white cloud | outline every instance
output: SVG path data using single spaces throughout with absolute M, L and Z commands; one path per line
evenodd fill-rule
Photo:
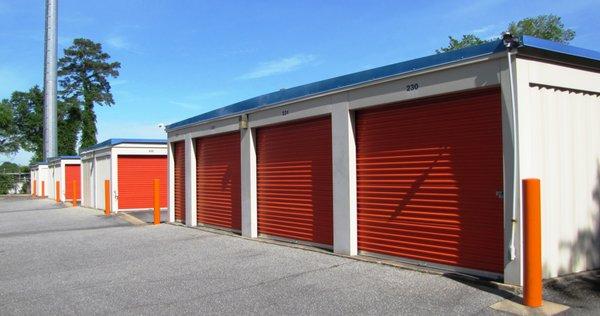
M 119 86 L 124 85 L 130 82 L 128 80 L 118 79 L 116 80 L 114 80 L 110 81 L 111 86 Z
M 113 36 L 106 39 L 107 44 L 115 48 L 122 49 L 129 49 L 131 45 L 130 44 L 124 37 L 120 36 Z
M 107 38 L 105 41 L 107 45 L 115 49 L 129 52 L 137 54 L 141 54 L 137 46 L 126 38 L 126 37 L 119 35 L 115 35 Z
M 307 54 L 298 54 L 293 56 L 270 61 L 261 63 L 253 70 L 245 74 L 241 75 L 238 79 L 256 79 L 280 74 L 296 70 L 300 67 L 311 63 L 317 58 L 313 55 Z
M 166 138 L 166 133 L 162 129 L 158 127 L 158 123 L 169 123 L 160 121 L 153 122 L 136 120 L 136 121 L 128 120 L 98 120 L 98 133 L 97 138 L 99 143 L 110 138 L 160 138 L 158 139 Z
M 203 107 L 195 103 L 185 102 L 173 101 L 169 101 L 169 103 L 180 107 L 189 110 L 199 110 Z
M 178 106 L 184 109 L 193 111 L 204 110 L 208 110 L 207 103 L 213 103 L 210 105 L 221 104 L 217 99 L 223 96 L 227 95 L 227 92 L 222 90 L 217 90 L 215 91 L 201 92 L 194 94 L 186 96 L 183 101 L 179 100 L 173 100 L 169 101 L 170 104 Z

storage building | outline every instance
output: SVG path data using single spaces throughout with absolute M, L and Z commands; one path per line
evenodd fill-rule
M 50 196 L 48 191 L 49 187 L 48 168 L 48 164 L 44 162 L 38 162 L 30 166 L 30 182 L 32 195 L 40 197 L 46 197 Z
M 82 206 L 105 210 L 105 181 L 109 179 L 109 198 L 111 202 L 111 211 L 116 212 L 128 210 L 146 210 L 153 207 L 153 179 L 160 179 L 160 199 L 161 207 L 167 208 L 167 149 L 166 140 L 154 139 L 110 139 L 81 151 L 82 165 Z
M 77 200 L 81 201 L 81 185 L 80 166 L 81 162 L 79 156 L 59 156 L 59 157 L 48 158 L 48 180 L 51 185 L 48 186 L 48 197 L 52 199 L 56 199 L 58 194 L 59 201 L 64 202 L 72 202 L 74 192 L 77 196 Z
M 328 248 L 339 254 L 372 256 L 498 279 L 510 284 L 522 285 L 522 218 L 520 184 L 524 178 L 541 178 L 542 190 L 543 273 L 546 278 L 600 267 L 600 53 L 526 36 L 495 41 L 480 45 L 394 64 L 274 92 L 217 109 L 167 126 L 169 149 L 169 220 L 182 222 L 189 226 L 208 225 L 241 231 L 242 236 L 276 238 Z

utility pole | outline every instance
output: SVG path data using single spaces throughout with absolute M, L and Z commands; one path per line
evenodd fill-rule
M 57 77 L 57 0 L 46 0 L 45 35 L 45 51 L 44 74 L 44 160 L 57 156 Z

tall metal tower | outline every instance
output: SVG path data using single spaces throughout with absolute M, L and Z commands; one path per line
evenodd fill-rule
M 45 38 L 45 52 L 44 75 L 44 160 L 57 156 L 57 77 L 57 0 L 46 0 Z

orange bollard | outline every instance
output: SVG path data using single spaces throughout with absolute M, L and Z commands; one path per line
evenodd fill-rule
M 56 192 L 55 199 L 57 203 L 60 203 L 60 181 L 56 181 Z
M 524 239 L 524 271 L 523 304 L 529 307 L 538 307 L 542 306 L 542 283 L 541 230 L 541 204 L 540 179 L 524 179 L 522 184 L 523 190 L 523 217 Z
M 75 180 L 73 180 L 73 190 L 72 201 L 73 207 L 77 207 L 77 181 Z
M 42 181 L 41 184 L 41 196 L 44 197 L 45 197 L 45 181 Z
M 35 196 L 37 192 L 35 191 L 37 191 L 36 184 L 36 180 L 33 180 L 33 186 L 32 195 Z
M 105 202 L 105 216 L 110 216 L 111 210 L 110 191 L 110 180 L 105 180 L 104 182 Z
M 156 225 L 160 224 L 160 180 L 158 179 L 154 179 L 153 182 L 153 192 L 154 212 L 154 225 Z

